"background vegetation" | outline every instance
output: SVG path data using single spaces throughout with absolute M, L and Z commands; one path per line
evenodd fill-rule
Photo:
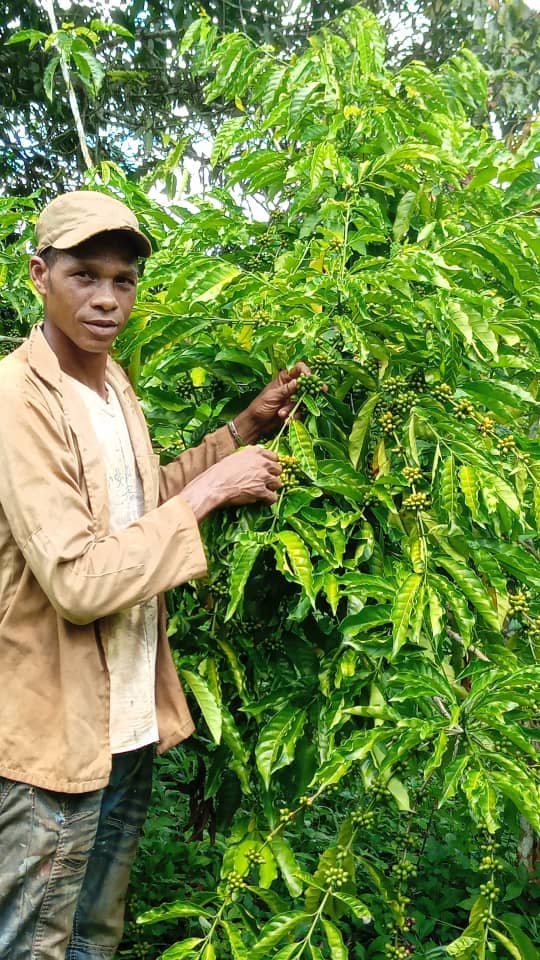
M 191 22 L 178 53 L 206 111 L 221 110 L 210 156 L 212 186 L 203 196 L 180 200 L 182 143 L 171 133 L 170 154 L 142 176 L 107 160 L 85 175 L 87 184 L 125 197 L 156 245 L 141 282 L 138 307 L 118 350 L 143 401 L 156 445 L 166 460 L 239 411 L 277 369 L 303 357 L 317 374 L 301 388 L 302 421 L 288 424 L 273 444 L 287 466 L 287 485 L 275 509 L 246 508 L 213 516 L 203 530 L 211 558 L 210 579 L 170 594 L 170 634 L 179 670 L 198 716 L 199 735 L 160 761 L 153 808 L 134 877 L 123 957 L 133 957 L 336 960 L 452 956 L 469 960 L 538 958 L 538 889 L 529 842 L 540 827 L 537 737 L 540 637 L 538 387 L 538 122 L 505 139 L 492 136 L 488 105 L 490 78 L 476 57 L 464 48 L 438 66 L 387 59 L 384 30 L 368 8 L 353 7 L 294 49 L 260 42 L 257 32 L 220 32 L 207 14 Z M 26 281 L 25 253 L 40 195 L 0 199 L 2 343 L 8 349 L 38 316 L 40 308 Z M 86 77 L 71 48 L 72 63 L 86 91 L 94 84 L 95 66 Z M 154 199 L 156 186 L 170 193 L 167 206 Z

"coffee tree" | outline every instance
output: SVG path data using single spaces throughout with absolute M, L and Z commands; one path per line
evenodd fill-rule
M 355 7 L 289 59 L 237 33 L 219 37 L 204 16 L 189 29 L 182 49 L 195 75 L 207 77 L 206 98 L 237 105 L 212 144 L 216 187 L 203 201 L 162 209 L 112 165 L 104 165 L 92 184 L 125 196 L 157 243 L 140 284 L 139 306 L 117 350 L 138 389 L 159 450 L 166 460 L 239 411 L 277 370 L 304 358 L 313 372 L 299 382 L 295 415 L 269 443 L 283 462 L 285 483 L 274 508 L 247 507 L 214 515 L 204 525 L 210 577 L 170 595 L 170 634 L 180 674 L 199 718 L 199 733 L 191 748 L 197 767 L 194 826 L 217 832 L 222 855 L 216 882 L 167 891 L 168 904 L 141 913 L 141 930 L 178 928 L 163 958 L 305 960 L 451 955 L 465 960 L 536 957 L 533 928 L 507 908 L 509 852 L 517 828 L 540 830 L 537 736 L 540 620 L 538 393 L 538 213 L 537 126 L 514 154 L 493 138 L 484 122 L 486 74 L 465 49 L 434 73 L 415 62 L 393 75 L 385 67 L 385 37 L 371 13 Z M 432 888 L 431 838 L 451 819 L 458 839 L 448 865 L 435 867 L 450 887 L 465 844 L 474 868 L 448 913 L 429 922 L 441 894 Z

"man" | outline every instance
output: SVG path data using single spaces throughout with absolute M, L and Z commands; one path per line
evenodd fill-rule
M 235 420 L 165 467 L 159 467 L 139 405 L 124 373 L 108 356 L 116 336 L 124 329 L 136 299 L 137 260 L 152 251 L 132 212 L 120 201 L 89 190 L 59 196 L 44 210 L 37 224 L 37 253 L 30 260 L 30 277 L 44 304 L 44 321 L 14 353 L 0 362 L 0 660 L 4 685 L 0 705 L 0 957 L 10 960 L 111 959 L 121 938 L 127 882 L 149 798 L 154 743 L 160 753 L 187 737 L 194 728 L 171 658 L 164 623 L 163 591 L 206 573 L 206 563 L 197 523 L 213 509 L 234 504 L 275 502 L 281 468 L 274 453 L 250 444 L 279 425 L 291 413 L 300 365 L 279 375 Z

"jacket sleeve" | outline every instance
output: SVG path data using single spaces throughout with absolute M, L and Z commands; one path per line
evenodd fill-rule
M 80 470 L 75 446 L 67 426 L 55 417 L 38 391 L 0 390 L 3 412 L 0 418 L 0 505 L 12 534 L 34 576 L 51 603 L 62 617 L 76 624 L 84 624 L 144 601 L 170 588 L 206 573 L 206 560 L 195 517 L 189 505 L 176 495 L 119 532 L 102 537 L 96 535 L 95 522 L 80 484 Z
M 160 468 L 160 502 L 164 502 L 181 491 L 190 481 L 217 462 L 235 451 L 236 446 L 227 427 L 223 427 L 207 435 L 199 446 L 188 449 L 177 458 L 169 464 Z

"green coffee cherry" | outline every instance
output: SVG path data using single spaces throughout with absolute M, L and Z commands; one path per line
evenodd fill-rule
M 324 385 L 323 379 L 316 373 L 310 374 L 301 374 L 297 380 L 297 394 L 299 398 L 305 395 L 309 395 L 313 397 L 319 396 Z
M 495 425 L 494 419 L 489 416 L 484 416 L 477 426 L 478 432 L 483 436 L 487 436 L 491 434 Z
M 346 870 L 340 867 L 328 867 L 324 876 L 326 882 L 330 890 L 341 888 L 349 879 L 349 875 Z
M 449 384 L 445 383 L 440 383 L 435 385 L 432 389 L 432 395 L 436 398 L 440 400 L 447 400 L 451 398 L 453 394 L 453 391 Z
M 251 867 L 258 866 L 263 864 L 264 859 L 260 852 L 254 848 L 250 848 L 246 853 L 246 858 Z
M 499 439 L 497 445 L 499 451 L 504 455 L 513 452 L 516 448 L 516 443 L 514 438 L 512 434 L 506 436 Z
M 406 381 L 404 377 L 399 376 L 397 377 L 389 377 L 384 381 L 383 386 L 386 391 L 391 394 L 395 395 L 404 389 L 406 385 Z
M 279 461 L 282 467 L 282 471 L 280 475 L 281 484 L 284 489 L 299 485 L 300 480 L 298 468 L 298 458 L 291 455 L 281 455 Z
M 416 484 L 421 480 L 422 476 L 422 472 L 420 468 L 415 466 L 407 466 L 403 468 L 403 475 L 409 484 Z
M 471 416 L 474 412 L 474 406 L 469 400 L 465 399 L 460 399 L 456 404 L 454 408 L 454 413 L 457 419 L 464 420 Z
M 420 512 L 426 509 L 430 506 L 430 498 L 428 494 L 417 492 L 410 495 L 403 500 L 403 508 L 409 510 L 413 510 L 417 512 Z
M 387 410 L 379 416 L 379 422 L 382 428 L 384 433 L 392 433 L 395 429 L 398 424 L 398 419 L 391 411 Z
M 375 814 L 373 810 L 359 810 L 352 813 L 351 820 L 354 825 L 360 827 L 368 827 L 372 825 L 375 819 Z
M 392 868 L 392 871 L 395 877 L 400 881 L 405 881 L 416 878 L 418 873 L 416 866 L 410 861 L 405 860 L 400 863 L 395 864 Z
M 225 879 L 227 887 L 230 892 L 234 892 L 240 890 L 246 886 L 245 882 L 241 874 L 237 871 L 234 870 L 229 873 Z
M 508 612 L 511 614 L 521 614 L 529 612 L 529 605 L 527 595 L 524 591 L 519 591 L 513 594 L 510 594 L 508 598 L 509 604 Z

